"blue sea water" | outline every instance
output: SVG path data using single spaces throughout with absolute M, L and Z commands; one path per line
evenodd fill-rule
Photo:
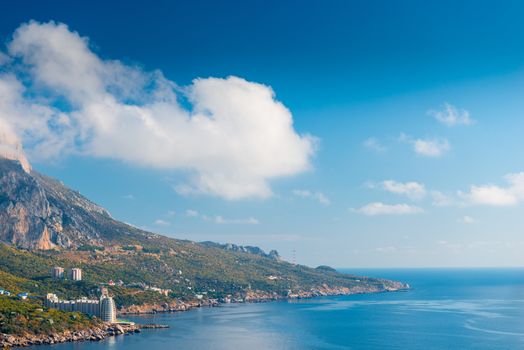
M 197 349 L 201 350 L 244 349 L 252 350 L 265 349 L 510 349 L 524 349 L 524 269 L 371 269 L 343 271 L 363 275 L 395 279 L 409 283 L 413 289 L 404 292 L 317 298 L 306 300 L 252 304 L 232 304 L 214 308 L 202 308 L 183 313 L 151 315 L 131 318 L 136 322 L 169 324 L 172 328 L 165 330 L 144 330 L 142 334 L 109 338 L 101 342 L 70 343 L 48 346 L 54 350 L 74 349 L 83 350 L 120 349 L 124 350 Z

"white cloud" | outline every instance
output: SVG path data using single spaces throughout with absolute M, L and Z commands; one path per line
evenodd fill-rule
M 456 204 L 456 202 L 455 198 L 451 195 L 445 194 L 439 191 L 431 191 L 432 203 L 435 206 L 441 207 L 450 206 Z
M 514 173 L 505 176 L 505 180 L 507 181 L 508 185 L 504 187 L 490 184 L 480 186 L 472 185 L 468 192 L 458 192 L 458 196 L 463 200 L 465 205 L 478 205 L 501 206 L 508 206 L 515 205 L 523 201 L 524 201 L 524 172 Z
M 170 223 L 161 219 L 158 219 L 154 221 L 154 224 L 158 226 L 169 226 L 170 224 Z
M 422 139 L 420 138 L 416 139 L 409 136 L 405 134 L 401 134 L 399 141 L 404 142 L 411 144 L 415 153 L 427 157 L 431 157 L 435 158 L 440 157 L 450 150 L 451 146 L 448 140 L 444 138 L 434 138 Z
M 474 205 L 497 206 L 514 206 L 524 201 L 524 172 L 507 174 L 504 178 L 507 183 L 505 186 L 491 184 L 479 185 L 471 185 L 468 191 L 457 191 L 454 195 L 444 193 L 437 191 L 430 191 L 434 206 L 469 206 Z
M 126 194 L 128 195 L 124 195 L 123 198 L 126 199 L 130 200 L 134 199 L 134 195 L 132 194 Z
M 413 141 L 414 151 L 418 154 L 429 157 L 440 157 L 446 152 L 450 150 L 450 146 L 449 142 L 445 139 L 417 139 Z
M 174 217 L 176 215 L 176 211 L 174 210 L 168 210 L 167 212 L 167 216 L 172 217 Z
M 381 144 L 379 140 L 373 137 L 370 137 L 363 142 L 363 145 L 367 148 L 372 150 L 378 153 L 383 153 L 387 151 L 387 147 Z
M 324 193 L 320 192 L 314 192 L 307 190 L 294 190 L 293 193 L 296 196 L 302 198 L 310 198 L 315 200 L 319 202 L 320 204 L 325 205 L 330 205 L 330 201 L 329 199 Z
M 474 123 L 474 120 L 470 118 L 470 113 L 466 110 L 459 110 L 454 106 L 448 103 L 444 103 L 443 108 L 437 111 L 433 110 L 428 111 L 428 114 L 432 115 L 436 120 L 445 125 L 451 127 L 458 125 L 470 125 Z
M 70 30 L 65 24 L 31 22 L 17 28 L 9 47 L 9 55 L 16 62 L 6 67 L 0 77 L 0 126 L 2 130 L 12 130 L 23 142 L 30 155 L 44 159 L 75 153 L 87 156 L 116 159 L 142 166 L 185 171 L 189 180 L 175 188 L 181 193 L 203 193 L 230 199 L 253 197 L 267 197 L 272 194 L 270 183 L 271 179 L 298 174 L 309 169 L 316 142 L 315 137 L 299 134 L 294 130 L 291 112 L 278 100 L 270 87 L 236 77 L 195 79 L 190 86 L 180 87 L 164 77 L 160 71 L 146 72 L 137 67 L 110 60 L 103 60 L 90 50 L 88 39 Z M 179 103 L 179 99 L 186 99 L 191 105 L 186 108 Z M 64 110 L 56 108 L 58 101 L 67 106 Z M 15 75 L 20 71 L 24 79 Z
M 423 198 L 426 194 L 426 189 L 424 185 L 417 182 L 409 182 L 403 183 L 392 180 L 386 180 L 381 183 L 381 187 L 385 190 L 392 193 L 403 195 L 405 195 L 411 199 L 415 199 L 414 200 Z
M 188 210 L 185 211 L 185 215 L 188 217 L 198 217 L 199 215 L 198 211 L 188 209 Z
M 466 215 L 459 219 L 459 222 L 465 224 L 471 224 L 475 223 L 475 221 L 473 217 L 469 216 Z
M 366 205 L 358 209 L 355 209 L 354 211 L 362 214 L 370 216 L 383 215 L 397 215 L 418 214 L 424 212 L 422 208 L 406 204 L 397 204 L 391 205 L 380 202 L 374 202 Z
M 466 199 L 466 203 L 483 205 L 502 206 L 514 205 L 518 203 L 518 198 L 508 189 L 492 185 L 487 185 L 485 186 L 471 186 L 469 192 L 465 193 L 460 193 L 462 198 Z

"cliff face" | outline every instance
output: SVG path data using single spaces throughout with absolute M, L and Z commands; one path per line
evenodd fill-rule
M 68 248 L 88 243 L 95 243 L 101 239 L 95 224 L 102 219 L 111 220 L 109 215 L 105 210 L 89 201 L 76 192 L 70 190 L 58 182 L 35 172 L 27 172 L 18 160 L 0 159 L 0 240 L 19 247 L 29 249 L 43 249 Z
M 70 189 L 58 181 L 43 175 L 33 170 L 29 171 L 17 160 L 0 157 L 0 241 L 20 248 L 45 250 L 66 248 L 72 249 L 85 245 L 105 246 L 115 244 L 135 244 L 139 242 L 151 243 L 158 238 L 161 242 L 154 246 L 164 246 L 166 238 L 152 233 L 143 231 L 113 219 L 106 210 L 90 201 L 76 191 Z M 205 242 L 201 245 L 207 248 L 218 248 L 226 251 L 247 253 L 276 260 L 281 259 L 276 251 L 266 253 L 258 247 L 246 247 L 229 244 L 220 244 L 209 242 Z M 176 243 L 176 240 L 167 240 L 171 243 Z
M 55 227 L 52 223 L 56 220 L 51 211 L 49 203 L 43 190 L 32 176 L 23 169 L 19 162 L 3 159 L 0 162 L 0 240 L 25 248 L 52 249 L 55 245 L 56 237 L 60 232 L 60 227 Z

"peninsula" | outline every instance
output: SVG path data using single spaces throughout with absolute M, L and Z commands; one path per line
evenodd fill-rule
M 99 297 L 102 289 L 112 297 L 117 314 L 130 314 L 184 311 L 195 307 L 210 306 L 232 302 L 252 302 L 331 295 L 396 291 L 407 288 L 405 284 L 395 281 L 342 274 L 326 266 L 313 268 L 284 261 L 275 250 L 267 253 L 260 248 L 173 239 L 137 228 L 116 220 L 107 211 L 61 183 L 22 165 L 18 160 L 0 159 L 0 256 L 0 289 L 4 291 L 0 297 L 0 342 L 4 345 L 15 346 L 77 340 L 97 340 L 109 335 L 136 332 L 140 326 L 123 326 L 113 322 L 103 322 L 100 316 L 81 309 L 57 309 L 59 304 L 49 304 L 46 300 L 51 294 L 58 300 L 93 300 Z

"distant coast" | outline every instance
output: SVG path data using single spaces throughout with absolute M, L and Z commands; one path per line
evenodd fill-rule
M 121 315 L 133 315 L 189 311 L 194 308 L 201 307 L 214 307 L 228 303 L 251 303 L 301 299 L 325 296 L 334 296 L 375 293 L 394 292 L 409 289 L 409 285 L 399 282 L 393 282 L 393 285 L 384 290 L 367 286 L 359 288 L 336 287 L 332 288 L 327 286 L 309 291 L 300 291 L 296 293 L 285 296 L 273 293 L 261 291 L 250 291 L 241 297 L 233 297 L 228 299 L 216 300 L 203 300 L 199 301 L 195 300 L 184 302 L 177 301 L 172 303 L 154 304 L 133 305 L 125 307 L 117 312 Z

